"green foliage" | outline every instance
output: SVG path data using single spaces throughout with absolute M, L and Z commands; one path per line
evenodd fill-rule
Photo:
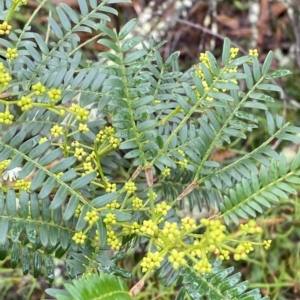
M 271 241 L 261 241 L 261 227 L 253 220 L 268 207 L 295 194 L 299 184 L 300 154 L 289 165 L 284 157 L 270 147 L 276 139 L 299 143 L 300 128 L 286 123 L 283 117 L 271 113 L 268 105 L 276 100 L 267 93 L 282 91 L 271 79 L 290 74 L 286 69 L 269 73 L 273 55 L 271 51 L 261 66 L 255 54 L 238 57 L 236 49 L 231 48 L 228 38 L 224 42 L 221 63 L 209 52 L 201 53 L 199 65 L 185 73 L 180 72 L 178 65 L 179 52 L 172 53 L 165 62 L 158 51 L 163 43 L 158 44 L 151 38 L 147 45 L 140 36 L 128 37 L 137 20 L 130 20 L 118 33 L 107 25 L 109 14 L 118 14 L 109 4 L 127 2 L 114 0 L 93 1 L 79 0 L 79 14 L 63 2 L 54 11 L 49 11 L 49 29 L 43 36 L 31 30 L 30 24 L 47 2 L 42 0 L 23 29 L 11 29 L 9 23 L 16 9 L 22 9 L 22 1 L 0 1 L 2 22 L 0 32 L 6 36 L 0 39 L 4 59 L 0 58 L 0 120 L 3 137 L 0 142 L 0 168 L 2 175 L 0 198 L 0 259 L 10 258 L 11 268 L 21 268 L 24 274 L 32 273 L 35 278 L 44 273 L 50 283 L 54 280 L 54 257 L 65 260 L 68 275 L 71 279 L 84 276 L 66 285 L 65 295 L 58 295 L 59 291 L 48 291 L 59 299 L 130 298 L 122 279 L 107 274 L 128 278 L 132 275 L 117 264 L 137 245 L 148 244 L 141 263 L 142 273 L 139 284 L 131 290 L 130 295 L 135 297 L 144 282 L 156 268 L 169 286 L 177 281 L 183 286 L 177 297 L 220 299 L 223 294 L 229 299 L 264 299 L 257 290 L 246 292 L 247 282 L 238 283 L 239 273 L 230 276 L 233 268 L 223 268 L 213 261 L 228 260 L 230 255 L 236 260 L 247 259 L 253 245 L 269 247 Z M 212 159 L 215 151 L 227 149 L 239 149 L 248 136 L 265 123 L 268 139 L 256 148 L 237 152 L 235 159 L 219 162 Z M 80 32 L 97 32 L 93 39 L 111 50 L 99 53 L 97 61 L 83 61 L 82 56 L 82 44 L 78 34 Z M 179 217 L 179 211 L 187 206 L 200 209 L 215 207 L 220 213 L 209 220 L 203 217 Z M 258 111 L 265 114 L 264 123 L 256 117 Z M 247 223 L 233 228 L 222 225 L 240 224 L 249 219 Z
M 269 297 L 261 297 L 260 293 L 258 289 L 256 289 L 246 292 L 249 283 L 246 281 L 239 283 L 241 275 L 241 273 L 232 274 L 235 268 L 231 267 L 226 269 L 220 268 L 220 262 L 215 262 L 213 272 L 208 275 L 201 275 L 191 269 L 186 267 L 182 268 L 181 274 L 183 277 L 183 286 L 176 299 L 176 300 L 185 299 L 186 295 L 188 295 L 193 299 L 202 299 L 206 296 L 208 299 L 221 300 L 229 299 L 258 300 L 262 299 L 266 300 Z
M 72 280 L 72 284 L 67 282 L 65 285 L 66 291 L 54 289 L 48 289 L 48 294 L 52 296 L 56 297 L 57 300 L 70 300 L 74 299 L 83 300 L 103 299 L 112 300 L 128 300 L 132 299 L 129 295 L 128 288 L 124 280 L 118 277 L 112 275 L 104 274 L 99 275 L 93 274 L 86 278 L 82 278 L 77 280 Z

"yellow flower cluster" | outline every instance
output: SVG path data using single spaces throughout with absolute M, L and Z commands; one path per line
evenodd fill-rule
M 75 151 L 74 156 L 77 157 L 78 160 L 81 161 L 82 161 L 83 157 L 86 156 L 86 153 L 83 148 L 76 148 Z
M 222 260 L 228 260 L 230 259 L 229 255 L 229 251 L 225 250 L 222 249 L 220 252 L 219 259 Z
M 74 240 L 76 244 L 84 244 L 85 241 L 87 237 L 84 233 L 83 234 L 81 230 L 80 232 L 76 232 L 72 238 L 72 240 Z
M 96 156 L 95 152 L 93 151 L 87 156 L 86 161 L 88 162 L 92 161 Z
M 21 180 L 17 180 L 15 184 L 15 188 L 21 190 L 23 190 L 29 193 L 30 191 L 30 187 L 31 183 L 29 180 L 28 182 L 23 179 Z
M 126 182 L 124 188 L 128 194 L 131 194 L 135 192 L 137 188 L 136 187 L 134 182 L 131 181 L 127 181 L 129 182 Z
M 144 220 L 142 226 L 140 228 L 140 232 L 147 235 L 151 237 L 157 234 L 158 232 L 158 228 L 157 224 L 156 224 L 151 220 Z
M 62 96 L 61 95 L 61 90 L 54 88 L 52 88 L 52 89 L 47 92 L 49 93 L 47 93 L 50 99 L 51 103 L 51 105 L 54 105 L 57 101 L 61 100 Z
M 161 263 L 163 259 L 163 257 L 161 257 L 159 252 L 148 252 L 147 256 L 144 257 L 141 264 L 142 270 L 142 272 L 147 272 L 148 270 L 152 270 L 160 266 Z
M 70 108 L 70 111 L 74 113 L 77 117 L 76 116 L 77 120 L 85 122 L 86 121 L 87 121 L 89 113 L 88 111 L 81 107 L 77 104 L 75 104 L 73 103 Z
M 13 123 L 14 117 L 7 109 L 4 113 L 2 112 L 0 112 L 0 124 L 11 125 Z
M 7 167 L 11 162 L 11 159 L 6 159 L 8 160 L 5 160 L 1 162 L 0 163 L 0 173 L 2 173 Z
M 84 162 L 83 165 L 83 167 L 85 171 L 83 174 L 84 176 L 84 174 L 88 174 L 94 171 L 94 169 L 91 162 Z
M 97 152 L 100 157 L 114 151 L 119 148 L 121 141 L 120 139 L 114 136 L 115 130 L 112 126 L 108 126 L 101 130 L 100 130 L 96 136 L 95 141 L 95 145 L 98 149 Z
M 258 234 L 261 232 L 260 227 L 253 220 L 244 225 L 235 233 L 230 235 L 226 232 L 226 228 L 219 219 L 201 219 L 200 226 L 206 227 L 204 233 L 200 234 L 194 234 L 197 227 L 195 220 L 185 216 L 181 221 L 181 225 L 175 222 L 165 222 L 163 228 L 158 228 L 157 224 L 151 220 L 144 220 L 138 231 L 138 224 L 131 230 L 142 236 L 148 236 L 152 241 L 153 245 L 158 251 L 156 256 L 163 259 L 168 254 L 168 260 L 172 265 L 175 270 L 185 264 L 188 258 L 194 262 L 194 270 L 203 274 L 212 272 L 212 266 L 209 259 L 212 254 L 221 260 L 230 260 L 230 253 L 235 260 L 247 259 L 249 253 L 254 250 L 253 243 L 242 239 L 246 231 L 249 234 Z M 191 244 L 183 244 L 183 238 L 190 235 L 195 241 Z M 146 263 L 150 260 L 143 260 L 142 267 L 145 273 L 152 268 Z M 270 247 L 271 240 L 262 242 L 265 248 Z M 230 243 L 236 243 L 236 247 L 229 246 Z
M 183 155 L 183 159 L 181 160 L 176 161 L 176 165 L 177 164 L 181 167 L 183 168 L 187 165 L 188 161 L 188 160 L 184 158 L 185 156 L 185 152 L 183 150 L 179 149 L 177 150 L 179 154 L 181 154 L 182 157 Z
M 111 213 L 107 213 L 109 214 L 106 214 L 106 216 L 103 221 L 106 225 L 115 225 L 117 223 L 116 219 L 116 215 Z
M 120 144 L 120 140 L 119 138 L 111 137 L 110 136 L 109 143 L 112 147 L 112 148 L 116 149 L 119 148 Z
M 35 92 L 35 94 L 39 96 L 44 94 L 46 90 L 46 87 L 41 84 L 43 83 L 39 82 L 35 84 L 33 84 L 31 89 Z
M 235 73 L 239 70 L 236 69 L 238 68 L 236 67 L 232 68 L 225 68 L 225 72 L 228 73 Z M 238 84 L 238 81 L 235 79 L 231 79 L 230 82 L 236 84 Z M 227 89 L 222 89 L 223 92 L 227 91 L 225 90 Z M 223 80 L 223 82 L 226 82 L 226 80 Z
M 257 49 L 250 49 L 249 52 L 249 56 L 259 57 L 257 56 L 259 56 L 258 51 Z
M 87 125 L 88 124 L 84 124 L 80 123 L 78 126 L 78 130 L 83 133 L 85 133 L 89 131 L 89 129 Z
M 63 135 L 63 127 L 58 125 L 54 125 L 51 129 L 51 131 L 50 129 L 52 135 L 55 137 L 60 137 L 58 136 Z
M 152 198 L 154 201 L 157 197 L 157 193 L 153 192 L 152 193 Z M 147 197 L 150 198 L 150 193 L 147 193 Z
M 9 25 L 5 20 L 1 25 L 0 23 L 0 35 L 4 35 L 4 34 L 8 35 L 9 34 L 12 27 L 13 26 Z
M 70 146 L 64 144 L 60 144 L 59 147 L 64 151 L 69 151 L 70 150 Z
M 219 219 L 200 219 L 200 226 L 197 226 L 195 220 L 189 217 L 182 218 L 180 222 L 172 222 L 166 221 L 161 225 L 157 225 L 161 222 L 155 218 L 143 220 L 142 225 L 136 221 L 131 224 L 126 224 L 121 222 L 117 222 L 117 215 L 110 212 L 106 214 L 103 221 L 107 229 L 107 244 L 114 250 L 118 250 L 122 247 L 121 236 L 134 234 L 144 237 L 148 237 L 151 241 L 149 251 L 142 261 L 141 266 L 143 273 L 150 272 L 159 267 L 164 259 L 167 259 L 175 270 L 187 264 L 187 261 L 192 261 L 194 270 L 200 273 L 205 274 L 212 272 L 212 265 L 210 262 L 211 255 L 221 260 L 229 260 L 231 255 L 235 260 L 243 260 L 248 258 L 248 254 L 255 249 L 253 243 L 242 238 L 247 234 L 261 234 L 261 228 L 252 220 L 247 223 L 240 226 L 237 232 L 230 234 L 226 233 L 226 228 Z M 155 210 L 155 215 L 161 215 L 165 216 L 171 207 L 164 201 L 156 205 Z M 100 214 L 96 211 L 89 211 L 84 218 L 92 227 L 97 221 Z M 83 244 L 86 238 L 85 234 L 81 232 L 77 232 L 72 239 L 78 244 Z M 115 200 L 105 206 L 108 209 L 114 210 L 120 208 L 120 204 Z M 143 206 L 143 201 L 136 197 L 131 201 L 134 208 Z M 261 244 L 266 248 L 270 247 L 271 240 L 256 244 Z M 79 216 L 83 207 L 78 206 L 74 216 Z M 99 233 L 92 243 L 97 247 L 99 243 Z M 204 233 L 196 233 L 199 227 L 203 227 Z M 186 243 L 186 241 L 193 239 L 192 243 Z M 235 247 L 230 245 L 235 242 Z
M 116 201 L 118 200 L 113 200 L 112 202 L 107 204 L 106 207 L 108 209 L 114 210 L 120 208 L 120 204 Z
M 18 57 L 17 48 L 7 48 L 6 57 L 7 59 L 12 60 L 13 60 Z
M 169 176 L 170 174 L 171 169 L 168 167 L 167 167 L 162 171 L 162 175 L 165 176 Z
M 221 224 L 220 220 L 214 220 L 202 219 L 201 222 L 202 225 L 206 226 L 206 230 L 204 234 L 202 239 L 210 245 L 216 245 L 220 244 L 226 239 L 226 235 L 225 232 L 226 228 L 225 226 Z
M 185 255 L 184 252 L 178 251 L 175 249 L 173 249 L 170 254 L 168 258 L 168 261 L 173 264 L 172 265 L 174 269 L 178 269 L 181 266 L 186 264 L 186 260 L 184 259 Z
M 234 255 L 234 259 L 237 261 L 242 260 L 246 260 L 248 258 L 247 254 L 252 251 L 254 250 L 254 249 L 251 242 L 242 242 L 236 247 Z
M 96 137 L 96 142 L 103 142 L 114 135 L 115 134 L 115 130 L 114 128 L 110 126 L 106 126 L 103 130 L 100 130 Z
M 211 90 L 212 91 L 218 91 L 218 89 L 214 88 L 211 89 L 209 85 L 208 85 L 206 81 L 201 82 L 203 83 L 204 91 L 207 92 Z M 213 99 L 212 97 L 208 96 L 206 98 L 207 101 L 212 101 Z M 197 96 L 200 96 L 200 94 L 197 94 Z
M 129 234 L 135 234 L 139 233 L 140 229 L 140 225 L 136 222 L 134 222 L 130 227 L 128 235 Z
M 204 92 L 214 91 L 217 92 L 218 90 L 217 88 L 213 88 L 208 84 L 206 80 L 203 72 L 200 67 L 196 66 L 195 69 L 195 73 L 201 80 L 202 84 L 204 88 Z M 206 53 L 201 53 L 199 58 L 200 62 L 204 64 L 210 71 L 212 76 L 213 81 L 216 77 L 211 70 L 212 70 L 208 56 Z M 234 59 L 237 55 L 240 49 L 236 48 L 230 48 L 230 59 Z M 228 73 L 237 72 L 237 68 L 231 68 L 231 69 L 224 67 L 224 68 L 220 70 L 224 72 L 222 73 Z M 229 79 L 227 80 L 223 79 L 218 81 L 223 82 L 237 83 L 237 79 Z M 213 99 L 213 98 L 209 96 L 206 96 L 205 100 L 210 101 L 214 100 Z M 195 93 L 197 97 L 201 97 L 203 95 L 200 95 L 199 91 L 196 90 Z M 227 91 L 225 90 L 227 89 L 222 89 L 223 92 Z
M 49 140 L 48 139 L 47 137 L 43 137 L 39 140 L 39 144 L 41 144 Z
M 132 201 L 132 208 L 133 210 L 137 210 L 143 207 L 143 200 L 137 197 L 135 197 Z
M 212 271 L 212 266 L 210 262 L 209 262 L 207 258 L 205 258 L 201 260 L 196 263 L 193 268 L 198 272 L 202 274 L 204 274 L 211 273 Z
M 170 244 L 175 242 L 176 244 L 176 241 L 180 235 L 180 231 L 178 227 L 178 224 L 174 222 L 170 223 L 171 222 L 165 222 L 163 229 L 161 231 L 162 235 L 166 237 L 168 239 L 168 243 L 170 243 Z
M 76 209 L 75 212 L 75 217 L 79 217 L 81 213 L 82 209 L 82 205 L 79 204 Z
M 196 227 L 196 223 L 194 219 L 188 217 L 184 217 L 186 218 L 181 219 L 182 224 L 181 226 L 183 230 L 188 231 L 194 230 Z
M 107 193 L 109 193 L 116 192 L 117 188 L 116 184 L 114 183 L 109 183 L 109 181 L 106 185 L 106 189 L 105 189 Z
M 31 109 L 32 107 L 33 109 L 33 105 L 31 97 L 26 96 L 22 96 L 20 100 L 17 103 L 17 104 L 21 109 L 23 111 L 27 111 Z
M 71 144 L 72 147 L 79 147 L 80 143 L 79 142 L 75 140 L 75 142 L 74 140 Z
M 232 59 L 236 57 L 239 51 L 239 48 L 232 48 L 234 47 L 230 48 L 230 58 Z
M 12 78 L 8 72 L 6 72 L 6 70 L 2 62 L 0 62 L 0 90 L 2 90 L 4 86 L 8 86 L 10 81 L 12 80 Z
M 47 93 L 50 99 L 51 105 L 54 106 L 57 101 L 61 100 L 61 90 L 57 89 L 53 89 L 55 88 L 52 89 Z
M 110 230 L 109 232 L 108 230 L 107 237 L 108 235 L 107 241 L 108 245 L 110 245 L 113 250 L 119 250 L 121 248 L 122 244 L 119 240 L 115 234 L 116 233 L 112 230 Z
M 59 179 L 63 176 L 64 173 L 62 172 L 57 173 L 55 176 L 58 180 Z
M 263 243 L 265 249 L 269 249 L 271 245 L 272 240 L 264 240 Z
M 106 126 L 104 129 L 105 133 L 107 136 L 111 136 L 115 134 L 115 129 L 111 126 Z
M 243 235 L 252 234 L 258 234 L 262 233 L 263 230 L 262 229 L 260 226 L 258 226 L 255 220 L 250 220 L 248 223 L 240 225 L 240 229 Z
M 58 111 L 57 111 L 60 116 L 64 116 L 66 113 L 66 112 L 65 108 L 62 108 Z
M 98 246 L 96 245 L 98 244 L 100 239 L 99 236 L 99 232 L 97 229 L 95 232 L 94 238 L 93 236 L 94 246 Z
M 156 206 L 155 210 L 156 214 L 166 216 L 168 211 L 171 209 L 171 206 L 167 205 L 168 204 L 164 201 L 160 203 L 156 205 Z
M 208 67 L 209 67 L 209 61 L 208 56 L 204 53 L 200 53 L 199 60 L 199 61 L 203 63 Z
M 229 236 L 225 233 L 226 227 L 221 224 L 220 220 L 215 220 L 201 219 L 201 225 L 206 226 L 206 230 L 202 236 L 200 240 L 195 239 L 193 250 L 191 254 L 195 257 L 202 259 L 194 265 L 194 269 L 201 273 L 209 273 L 209 269 L 211 272 L 211 266 L 208 260 L 207 255 L 208 253 L 212 253 L 216 255 L 221 260 L 228 260 L 230 257 L 230 252 L 232 253 L 235 260 L 243 260 L 247 259 L 250 252 L 254 250 L 252 242 L 246 241 L 241 241 L 239 237 L 249 234 L 260 234 L 262 231 L 260 227 L 259 227 L 254 220 L 250 220 L 247 224 L 242 224 L 238 232 L 233 236 Z M 226 244 L 227 242 L 232 241 L 234 236 L 238 239 L 236 248 L 227 247 Z
M 98 213 L 96 213 L 98 212 L 94 210 L 90 212 L 87 212 L 86 217 L 85 215 L 84 220 L 88 222 L 90 226 L 93 226 L 98 221 L 99 217 Z

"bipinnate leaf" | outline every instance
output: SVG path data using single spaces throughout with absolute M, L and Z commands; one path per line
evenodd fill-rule
M 240 281 L 241 273 L 237 273 L 230 276 L 234 270 L 234 268 L 230 267 L 226 269 L 222 268 L 220 261 L 216 261 L 213 265 L 213 269 L 212 273 L 203 275 L 198 273 L 188 266 L 182 268 L 180 273 L 181 273 L 184 291 L 193 300 L 200 300 L 204 298 L 218 300 L 240 299 L 249 300 L 265 300 L 270 299 L 267 297 L 262 297 L 258 288 L 247 292 L 246 292 L 249 283 L 245 281 L 238 283 Z M 183 296 L 184 292 L 180 291 L 180 295 Z M 185 298 L 179 298 L 177 299 L 187 299 Z
M 4 177 L 0 194 L 0 261 L 10 255 L 12 267 L 17 267 L 20 259 L 22 272 L 26 275 L 32 268 L 34 278 L 44 273 L 50 283 L 54 280 L 54 257 L 65 259 L 69 278 L 81 278 L 65 285 L 65 290 L 49 289 L 48 293 L 59 300 L 84 299 L 123 300 L 131 299 L 126 283 L 111 273 L 126 277 L 131 275 L 115 265 L 138 243 L 150 237 L 128 230 L 136 221 L 140 224 L 149 217 L 156 218 L 149 194 L 149 186 L 155 185 L 155 206 L 163 199 L 178 204 L 179 209 L 198 207 L 218 207 L 226 224 L 256 217 L 277 202 L 298 194 L 300 154 L 289 165 L 286 159 L 268 145 L 278 139 L 296 143 L 300 143 L 300 128 L 286 124 L 283 116 L 273 117 L 274 106 L 270 105 L 282 90 L 270 80 L 291 73 L 286 70 L 270 71 L 273 53 L 269 53 L 262 66 L 256 57 L 249 55 L 233 58 L 229 39 L 225 38 L 221 61 L 209 51 L 192 72 L 181 73 L 178 62 L 179 52 L 171 53 L 165 62 L 159 48 L 165 43 L 156 44 L 151 36 L 148 43 L 143 43 L 143 38 L 135 34 L 129 35 L 138 20 L 133 19 L 126 23 L 119 32 L 111 28 L 111 15 L 118 15 L 118 9 L 107 5 L 124 2 L 129 4 L 130 0 L 78 0 L 78 10 L 60 2 L 49 14 L 47 31 L 41 35 L 31 30 L 31 21 L 46 1 L 42 1 L 24 28 L 16 29 L 0 40 L 4 49 L 16 47 L 18 51 L 17 59 L 2 59 L 3 65 L 1 72 L 7 71 L 12 79 L 8 86 L 2 85 L 1 112 L 12 113 L 13 123 L 8 126 L 2 120 L 1 129 L 3 136 L 0 141 L 0 162 L 4 172 L 17 167 L 22 168 L 17 180 L 31 181 L 29 194 L 21 181 L 11 188 Z M 166 258 L 160 270 L 160 277 L 167 277 L 166 285 L 182 284 L 176 299 L 235 299 L 250 300 L 263 299 L 257 289 L 246 293 L 248 281 L 240 282 L 241 273 L 233 274 L 233 267 L 223 269 L 218 261 L 214 263 L 212 273 L 200 275 L 189 264 L 174 271 Z M 231 148 L 242 144 L 257 127 L 271 135 L 266 142 L 249 152 L 250 146 L 231 153 Z M 99 52 L 97 62 L 87 60 L 81 47 L 93 40 L 109 49 Z M 131 178 L 138 185 L 134 195 L 123 189 L 113 193 L 106 192 L 108 181 L 119 186 Z M 0 0 L 1 21 L 6 19 L 13 2 Z M 113 126 L 113 137 L 100 139 L 98 135 L 106 125 Z M 33 107 L 17 107 L 21 98 L 28 95 L 34 103 Z M 114 250 L 111 241 L 112 229 L 121 243 L 119 252 Z M 50 95 L 53 88 L 61 90 L 61 99 L 53 103 Z M 216 161 L 215 156 L 220 149 L 230 153 L 228 159 Z M 97 31 L 90 40 L 83 41 L 77 33 Z M 83 160 L 71 155 L 77 155 L 76 143 L 84 148 Z M 175 206 L 167 214 L 168 220 L 178 220 Z M 115 214 L 116 222 L 112 227 L 105 220 L 109 213 Z M 41 95 L 33 89 L 40 82 L 47 90 Z M 71 240 L 81 230 L 86 237 L 85 241 Z M 97 214 L 96 224 L 89 220 L 89 212 L 96 210 Z M 91 268 L 102 275 L 81 276 Z M 134 202 L 140 197 L 143 205 L 140 209 L 134 209 Z M 53 126 L 58 125 L 63 131 L 55 135 Z M 6 98 L 6 87 L 12 95 Z M 149 244 L 155 246 L 155 236 Z M 89 164 L 94 172 L 88 174 Z M 120 139 L 121 147 L 114 139 Z M 83 129 L 86 123 L 88 132 Z
M 46 291 L 49 295 L 53 296 L 58 300 L 70 300 L 74 299 L 79 300 L 94 300 L 98 299 L 113 300 L 130 300 L 132 299 L 129 294 L 128 289 L 124 280 L 119 277 L 112 275 L 101 273 L 101 275 L 93 274 L 87 278 L 75 279 L 70 283 L 65 284 L 66 291 L 55 289 L 47 289 Z

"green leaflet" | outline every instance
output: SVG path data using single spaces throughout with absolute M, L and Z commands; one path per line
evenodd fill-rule
M 29 273 L 30 267 L 30 251 L 28 247 L 24 247 L 22 251 L 21 261 L 23 274 L 25 275 Z
M 41 271 L 42 263 L 42 256 L 40 252 L 36 251 L 33 256 L 33 272 L 34 278 L 36 278 L 40 275 Z

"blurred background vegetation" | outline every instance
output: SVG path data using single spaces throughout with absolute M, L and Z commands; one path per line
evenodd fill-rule
M 154 0 L 132 0 L 132 3 L 114 5 L 119 12 L 119 18 L 111 16 L 111 26 L 119 30 L 129 19 L 138 18 L 138 24 L 132 34 L 145 36 L 146 41 L 152 34 L 157 41 L 166 40 L 167 42 L 161 49 L 162 56 L 166 58 L 174 51 L 180 50 L 180 67 L 184 72 L 193 65 L 198 63 L 200 53 L 209 50 L 217 56 L 221 53 L 224 37 L 230 38 L 234 47 L 238 47 L 241 53 L 248 53 L 248 50 L 256 48 L 262 61 L 270 50 L 274 50 L 275 58 L 271 69 L 285 68 L 291 70 L 293 74 L 276 83 L 283 88 L 284 93 L 271 95 L 277 100 L 272 105 L 273 112 L 282 114 L 293 124 L 300 126 L 299 110 L 300 106 L 300 5 L 299 0 Z M 261 225 L 264 229 L 265 239 L 273 239 L 271 248 L 267 251 L 256 251 L 247 262 L 226 262 L 227 266 L 234 265 L 237 271 L 242 270 L 243 278 L 250 281 L 250 288 L 259 287 L 263 294 L 269 295 L 271 299 L 300 299 L 300 196 L 288 199 L 281 199 L 277 206 L 266 209 Z M 50 285 L 42 278 L 35 280 L 29 275 L 23 277 L 20 271 L 9 269 L 9 261 L 1 261 L 0 266 L 0 291 L 1 299 L 41 299 L 45 297 L 44 290 Z M 165 288 L 160 280 L 155 278 L 139 295 L 138 299 L 175 299 L 171 289 Z M 87 42 L 84 48 L 85 60 L 96 60 L 99 52 L 108 50 L 98 43 L 96 33 L 80 32 L 81 42 Z M 38 4 L 34 1 L 28 1 L 28 5 L 16 14 L 13 29 L 22 28 Z M 247 141 L 240 144 L 238 149 L 252 148 L 264 141 L 267 134 L 267 129 L 263 126 L 253 132 Z M 34 21 L 33 29 L 41 34 L 47 31 L 48 10 L 42 10 Z M 140 277 L 137 264 L 141 258 L 138 253 L 132 253 L 122 264 L 125 269 L 132 270 L 136 277 Z M 299 150 L 299 144 L 282 144 L 277 140 L 273 146 L 285 153 L 288 159 L 292 159 Z M 47 2 L 47 8 L 55 14 L 55 6 L 63 1 L 74 8 L 78 7 L 77 0 L 53 0 Z M 234 157 L 232 150 L 224 148 L 217 151 L 213 158 L 218 161 Z M 60 286 L 65 279 L 61 275 L 64 271 L 58 260 L 57 262 L 55 286 Z

